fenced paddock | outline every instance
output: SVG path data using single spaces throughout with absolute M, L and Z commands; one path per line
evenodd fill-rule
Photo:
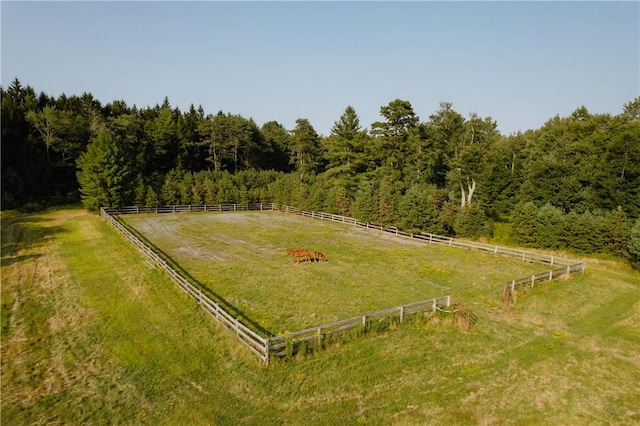
M 117 219 L 117 215 L 152 213 L 227 212 L 257 210 L 279 210 L 304 216 L 348 224 L 358 228 L 372 229 L 403 238 L 409 238 L 419 242 L 443 245 L 457 248 L 464 247 L 494 253 L 506 254 L 506 250 L 493 245 L 489 251 L 487 245 L 426 234 L 415 235 L 404 233 L 394 228 L 387 229 L 375 225 L 362 223 L 350 218 L 322 213 L 306 212 L 289 207 L 258 203 L 247 205 L 232 204 L 205 206 L 164 206 L 151 208 L 135 207 L 126 207 L 119 209 L 104 208 L 101 212 L 105 219 L 137 247 L 155 265 L 165 270 L 174 282 L 209 314 L 221 324 L 235 333 L 239 340 L 264 362 L 268 363 L 273 356 L 280 356 L 297 351 L 303 345 L 322 346 L 326 340 L 354 330 L 366 330 L 381 321 L 390 321 L 401 322 L 408 316 L 423 312 L 432 312 L 450 305 L 451 299 L 447 296 L 399 306 L 339 321 L 335 321 L 303 330 L 271 336 L 260 333 L 243 323 L 241 317 L 232 313 L 232 309 L 226 308 L 203 292 L 199 287 L 170 265 L 162 255 L 152 249 Z M 538 262 L 558 265 L 563 263 L 566 259 L 540 256 L 536 254 L 519 251 L 515 256 L 528 262 Z
M 375 230 L 400 237 L 443 246 L 475 250 L 507 256 L 521 261 L 559 267 L 509 281 L 504 286 L 504 306 L 507 310 L 513 302 L 513 293 L 519 289 L 534 287 L 536 282 L 549 281 L 559 277 L 577 272 L 584 273 L 586 266 L 585 262 L 542 253 L 532 252 L 449 237 L 446 237 L 428 233 L 420 233 L 416 234 L 404 232 L 394 227 L 386 228 L 382 226 L 373 224 L 360 222 L 353 218 L 332 214 L 302 210 L 288 206 L 281 206 L 280 209 L 285 212 L 318 219 L 344 223 L 356 227 Z

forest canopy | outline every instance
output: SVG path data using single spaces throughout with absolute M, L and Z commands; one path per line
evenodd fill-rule
M 292 130 L 273 120 L 260 126 L 251 118 L 229 112 L 208 113 L 192 104 L 185 112 L 171 105 L 168 99 L 152 107 L 139 108 L 117 100 L 104 105 L 90 94 L 50 96 L 24 85 L 16 78 L 8 88 L 0 88 L 2 129 L 2 209 L 34 209 L 57 204 L 82 202 L 91 211 L 101 206 L 265 202 L 285 203 L 305 208 L 353 216 L 361 220 L 413 230 L 475 238 L 491 237 L 496 223 L 510 223 L 510 240 L 521 245 L 588 252 L 606 252 L 628 257 L 634 262 L 640 262 L 640 224 L 640 96 L 627 102 L 619 115 L 593 114 L 581 105 L 568 117 L 553 116 L 539 128 L 509 135 L 499 134 L 497 121 L 471 113 L 466 117 L 456 111 L 451 103 L 441 102 L 437 110 L 421 118 L 408 100 L 395 99 L 380 107 L 380 119 L 366 127 L 350 105 L 338 113 L 329 135 L 319 135 L 308 118 L 298 118 Z

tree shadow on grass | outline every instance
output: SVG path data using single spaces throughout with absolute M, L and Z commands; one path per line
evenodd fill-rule
M 67 232 L 65 226 L 56 226 L 46 225 L 53 220 L 34 215 L 20 215 L 2 219 L 1 232 L 1 250 L 0 266 L 7 267 L 39 256 L 37 253 L 19 254 L 21 252 L 31 252 L 38 248 L 46 244 L 48 239 L 53 238 L 60 233 Z
M 168 254 L 150 241 L 135 229 L 117 218 L 116 220 L 139 239 L 153 251 L 163 259 L 166 263 L 183 277 L 197 288 L 204 294 L 209 297 L 233 317 L 238 319 L 245 325 L 262 336 L 271 337 L 275 336 L 274 332 L 269 331 L 253 320 L 243 311 L 226 300 L 222 296 L 203 284 L 193 276 L 183 267 Z

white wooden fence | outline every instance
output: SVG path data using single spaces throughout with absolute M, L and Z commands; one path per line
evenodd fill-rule
M 423 312 L 435 312 L 451 305 L 451 296 L 447 295 L 441 297 L 413 303 L 343 320 L 306 329 L 278 336 L 268 338 L 269 348 L 269 352 L 273 353 L 279 356 L 285 356 L 289 350 L 294 352 L 304 344 L 309 344 L 316 347 L 321 347 L 326 338 L 336 334 L 345 333 L 357 328 L 366 331 L 369 324 L 375 321 L 393 321 L 396 317 L 401 324 L 407 316 Z
M 532 252 L 511 248 L 448 237 L 427 233 L 409 233 L 401 231 L 394 227 L 385 227 L 373 224 L 360 222 L 353 218 L 319 212 L 301 210 L 290 206 L 280 206 L 280 211 L 318 219 L 349 224 L 355 227 L 378 230 L 384 233 L 427 243 L 474 250 L 503 255 L 527 262 L 560 267 L 555 269 L 543 271 L 532 275 L 523 277 L 507 282 L 504 287 L 504 307 L 508 310 L 513 300 L 512 294 L 519 288 L 533 287 L 537 281 L 550 281 L 561 276 L 577 272 L 584 273 L 586 266 L 585 262 L 542 253 Z
M 524 262 L 537 263 L 562 266 L 573 265 L 584 265 L 584 262 L 542 253 L 538 253 L 511 248 L 433 234 L 427 233 L 408 233 L 400 230 L 394 227 L 386 227 L 369 223 L 361 222 L 353 218 L 337 215 L 311 211 L 305 211 L 292 207 L 283 205 L 278 208 L 284 212 L 328 221 L 345 223 L 356 227 L 381 231 L 381 232 L 426 243 L 461 248 L 483 251 L 488 253 L 499 254 L 515 258 Z
M 160 256 L 130 231 L 118 220 L 113 216 L 118 214 L 116 209 L 101 208 L 101 214 L 109 224 L 116 229 L 132 243 L 157 266 L 164 270 L 177 285 L 182 290 L 198 302 L 201 307 L 221 324 L 226 327 L 234 331 L 239 340 L 260 358 L 263 362 L 268 363 L 269 360 L 268 345 L 267 339 L 244 325 L 240 320 L 229 313 L 216 302 L 211 299 L 206 295 L 195 285 L 190 282 L 167 263 L 167 261 Z M 129 214 L 133 213 L 133 209 L 124 207 L 121 211 L 125 211 Z
M 403 322 L 405 316 L 428 311 L 435 311 L 451 304 L 451 296 L 444 296 L 380 311 L 283 335 L 268 337 L 263 336 L 248 327 L 209 297 L 172 267 L 159 255 L 130 231 L 117 219 L 117 215 L 151 213 L 155 214 L 199 212 L 224 212 L 258 210 L 277 210 L 302 216 L 343 223 L 360 228 L 375 230 L 402 238 L 407 238 L 427 244 L 434 244 L 481 251 L 508 256 L 525 262 L 536 263 L 561 267 L 516 279 L 506 283 L 504 292 L 505 308 L 508 309 L 514 291 L 525 286 L 534 286 L 536 282 L 552 280 L 562 275 L 585 271 L 585 262 L 561 257 L 426 233 L 408 233 L 395 228 L 360 222 L 354 218 L 319 212 L 301 210 L 294 207 L 269 203 L 255 203 L 253 204 L 223 204 L 196 206 L 192 205 L 181 205 L 150 207 L 131 206 L 119 208 L 101 208 L 101 214 L 105 220 L 122 234 L 157 266 L 163 269 L 180 288 L 191 297 L 208 313 L 221 324 L 235 333 L 238 339 L 264 362 L 268 364 L 272 355 L 281 356 L 286 355 L 288 351 L 296 351 L 301 345 L 312 343 L 320 347 L 326 337 L 350 331 L 357 327 L 366 330 L 369 323 L 374 320 L 398 318 L 399 322 Z
M 317 347 L 321 347 L 323 342 L 327 337 L 348 332 L 359 326 L 364 330 L 373 321 L 398 319 L 402 323 L 407 316 L 428 311 L 434 311 L 451 305 L 451 296 L 445 296 L 392 308 L 295 332 L 277 336 L 265 337 L 243 324 L 241 320 L 228 312 L 177 271 L 163 258 L 129 230 L 116 216 L 123 214 L 161 213 L 208 211 L 217 212 L 255 210 L 277 210 L 276 204 L 251 204 L 247 205 L 227 204 L 210 206 L 179 206 L 143 207 L 101 208 L 101 216 L 127 239 L 156 265 L 165 271 L 179 288 L 196 301 L 209 314 L 218 322 L 234 332 L 240 342 L 251 350 L 263 362 L 268 364 L 273 355 L 284 356 L 289 352 L 295 352 L 303 345 L 313 342 Z
M 277 204 L 271 203 L 252 203 L 248 204 L 226 204 L 204 205 L 176 205 L 151 207 L 139 206 L 129 206 L 118 208 L 112 208 L 102 207 L 110 215 L 138 214 L 151 213 L 159 214 L 168 213 L 208 212 L 227 212 L 236 211 L 259 210 L 278 210 Z

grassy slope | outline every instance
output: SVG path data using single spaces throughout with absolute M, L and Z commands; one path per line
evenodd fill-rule
M 408 324 L 383 334 L 371 335 L 307 358 L 263 367 L 225 331 L 218 328 L 160 272 L 146 268 L 135 251 L 95 216 L 72 210 L 31 216 L 2 216 L 2 424 L 74 423 L 221 424 L 452 424 L 637 424 L 640 420 L 640 359 L 640 337 L 637 326 L 640 321 L 640 276 L 617 265 L 590 266 L 582 276 L 541 286 L 519 297 L 516 307 L 509 314 L 493 309 L 477 312 L 480 321 L 469 333 L 453 328 L 449 322 Z

